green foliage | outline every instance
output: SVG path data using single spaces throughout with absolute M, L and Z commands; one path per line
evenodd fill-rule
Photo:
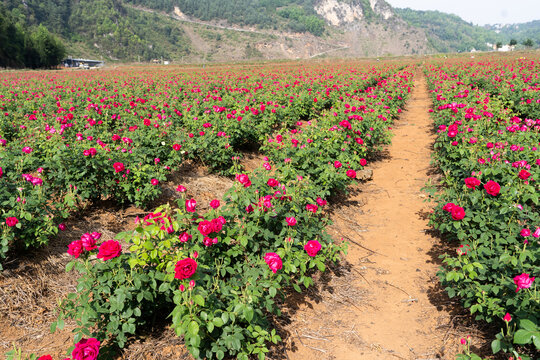
M 21 67 L 36 68 L 51 68 L 59 64 L 65 55 L 65 49 L 63 44 L 42 25 L 35 28 L 26 29 L 23 23 L 17 22 L 17 18 L 5 9 L 0 2 L 0 67 L 8 67 L 17 68 Z
M 425 30 L 431 46 L 438 52 L 467 52 L 474 48 L 477 50 L 489 50 L 485 42 L 495 43 L 500 37 L 493 31 L 468 23 L 457 16 L 437 11 L 424 11 L 414 10 L 407 8 L 403 9 L 395 8 L 396 14 L 401 17 L 411 25 Z

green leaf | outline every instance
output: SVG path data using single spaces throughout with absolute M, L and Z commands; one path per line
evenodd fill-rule
M 492 341 L 491 346 L 493 354 L 494 354 L 498 353 L 501 349 L 501 343 L 499 339 L 496 339 Z
M 218 317 L 216 317 L 212 320 L 213 322 L 216 327 L 222 327 L 224 325 L 224 321 L 220 318 Z
M 514 334 L 514 343 L 522 345 L 527 344 L 531 342 L 533 336 L 533 332 L 521 329 Z
M 243 310 L 243 315 L 245 319 L 249 322 L 253 319 L 254 313 L 254 312 L 253 308 L 249 306 L 245 306 Z
M 199 326 L 197 322 L 193 320 L 192 320 L 188 326 L 187 333 L 192 336 L 196 336 L 198 334 L 199 330 Z
M 521 319 L 519 322 L 520 328 L 533 332 L 538 331 L 538 328 L 535 323 L 528 319 Z
M 195 304 L 197 304 L 201 306 L 204 306 L 205 300 L 204 302 L 204 298 L 200 295 L 195 295 L 194 297 L 193 295 L 193 300 Z

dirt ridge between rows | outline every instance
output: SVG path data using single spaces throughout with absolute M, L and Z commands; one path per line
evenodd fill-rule
M 431 104 L 424 75 L 420 71 L 415 75 L 414 89 L 404 111 L 394 126 L 392 144 L 388 146 L 381 161 L 374 163 L 373 178 L 370 182 L 353 186 L 350 194 L 332 215 L 333 225 L 329 230 L 335 237 L 343 237 L 351 243 L 345 264 L 340 271 L 345 274 L 341 283 L 333 278 L 325 285 L 328 289 L 316 299 L 310 299 L 298 305 L 287 328 L 289 333 L 287 358 L 292 360 L 337 359 L 451 359 L 459 349 L 455 339 L 465 335 L 453 329 L 452 306 L 439 286 L 436 274 L 438 267 L 438 250 L 441 240 L 430 235 L 427 216 L 431 210 L 421 190 L 431 173 L 430 158 L 434 136 L 428 111 Z

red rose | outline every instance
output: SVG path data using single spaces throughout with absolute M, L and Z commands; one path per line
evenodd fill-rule
M 273 187 L 277 186 L 279 183 L 276 179 L 272 178 L 270 178 L 267 183 L 269 185 L 267 186 Z
M 181 145 L 179 144 L 175 144 L 174 143 L 173 148 L 175 151 L 179 151 L 181 149 Z
M 222 219 L 224 220 L 224 218 L 220 217 L 222 218 L 220 219 L 218 218 L 211 220 L 212 228 L 213 226 L 213 231 L 217 233 L 221 231 L 222 229 L 223 223 L 221 219 Z
M 367 164 L 367 160 L 363 158 L 360 160 L 360 165 L 362 166 L 366 166 Z
M 154 178 L 155 179 L 151 179 L 151 184 L 155 186 L 159 184 L 159 180 Z
M 346 175 L 350 178 L 354 178 L 356 177 L 356 173 L 353 169 L 349 169 L 348 171 L 347 169 Z
M 294 217 L 286 217 L 286 221 L 288 226 L 295 226 L 297 222 L 296 218 Z
M 196 271 L 197 267 L 197 262 L 194 260 L 190 258 L 185 258 L 185 259 L 178 261 L 176 265 L 175 266 L 175 274 L 174 278 L 179 279 L 187 279 L 191 277 Z
M 98 253 L 97 258 L 103 259 L 104 261 L 117 257 L 121 254 L 122 250 L 121 246 L 119 242 L 114 240 L 109 240 L 107 241 L 106 241 L 100 245 Z
M 340 162 L 336 160 L 334 163 L 334 167 L 336 168 L 340 168 L 342 166 L 341 162 Z
M 189 212 L 195 212 L 195 208 L 197 203 L 195 199 L 189 199 L 191 200 L 186 200 L 186 211 Z
M 526 180 L 532 175 L 526 170 L 522 169 L 519 173 L 518 175 L 520 179 L 525 180 Z
M 489 195 L 496 196 L 499 194 L 500 190 L 500 186 L 497 182 L 490 180 L 484 186 L 484 187 Z
M 306 206 L 306 210 L 311 212 L 316 213 L 318 209 L 318 206 L 313 204 L 307 204 Z
M 52 360 L 54 359 L 50 356 L 52 355 L 44 355 L 40 357 L 36 360 Z
M 454 220 L 461 220 L 465 217 L 465 213 L 464 209 L 458 206 L 454 206 L 451 211 L 451 215 Z
M 474 177 L 469 177 L 464 180 L 465 184 L 467 187 L 468 188 L 475 189 L 477 185 L 478 187 L 480 184 L 480 180 Z
M 17 218 L 15 217 L 8 217 L 7 216 L 6 221 L 7 226 L 12 227 L 14 226 L 19 222 Z
M 114 168 L 116 173 L 123 171 L 124 171 L 125 168 L 123 163 L 119 162 L 117 162 L 113 164 L 113 168 Z
M 73 360 L 96 360 L 98 356 L 99 352 L 100 342 L 94 338 L 88 339 L 83 339 L 76 344 L 75 348 L 72 353 Z
M 307 242 L 307 243 L 304 247 L 305 250 L 310 257 L 315 257 L 321 248 L 321 244 L 317 241 L 315 240 L 311 240 Z
M 76 258 L 77 258 L 82 254 L 84 250 L 83 245 L 83 241 L 81 240 L 75 240 L 68 245 L 68 249 L 67 253 L 72 256 Z
M 189 234 L 185 232 L 180 235 L 179 236 L 179 241 L 182 242 L 186 242 L 192 239 L 192 236 Z
M 452 212 L 452 210 L 456 205 L 453 203 L 448 203 L 443 206 L 443 210 L 450 212 Z
M 85 250 L 90 251 L 91 251 L 97 248 L 96 241 L 97 239 L 89 233 L 86 233 L 81 236 L 81 243 Z
M 214 208 L 212 209 L 217 209 L 220 205 L 220 201 L 216 199 L 215 199 L 210 202 L 210 207 Z
M 208 235 L 213 232 L 214 232 L 214 228 L 213 223 L 207 220 L 203 220 L 205 221 L 200 222 L 198 226 L 198 229 L 200 233 L 204 236 Z

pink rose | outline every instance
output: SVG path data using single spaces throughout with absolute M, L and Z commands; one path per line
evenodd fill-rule
M 503 322 L 504 321 L 508 323 L 512 321 L 512 318 L 510 314 L 508 313 L 507 312 L 503 318 Z
M 3 174 L 3 170 L 1 166 L 0 168 L 0 178 L 2 178 Z
M 318 209 L 318 206 L 313 204 L 307 204 L 306 206 L 306 210 L 311 212 L 316 213 Z
M 175 273 L 174 278 L 179 279 L 181 280 L 190 278 L 196 271 L 197 267 L 197 262 L 194 260 L 190 258 L 185 258 L 185 259 L 178 261 L 176 265 L 175 266 Z
M 179 241 L 182 242 L 186 242 L 192 239 L 192 236 L 189 234 L 185 232 L 180 235 L 179 236 Z
M 37 360 L 53 360 L 52 356 L 50 355 L 42 355 L 44 356 L 40 356 Z
M 307 243 L 304 247 L 305 250 L 310 257 L 315 257 L 321 248 L 321 244 L 316 240 L 311 240 L 307 242 Z
M 346 176 L 348 176 L 350 178 L 354 178 L 356 177 L 356 173 L 355 170 L 351 169 L 349 169 L 348 171 L 347 169 Z
M 523 273 L 522 274 L 517 276 L 513 279 L 516 286 L 517 286 L 516 290 L 516 294 L 521 289 L 525 289 L 530 288 L 532 284 L 534 281 L 535 277 L 529 277 L 529 274 Z
M 297 222 L 295 217 L 286 217 L 286 221 L 288 226 L 295 226 Z
M 176 191 L 183 193 L 186 192 L 187 189 L 184 186 L 180 185 L 176 188 Z
M 217 209 L 220 205 L 220 201 L 216 199 L 215 199 L 210 202 L 210 207 L 214 209 Z
M 82 339 L 75 345 L 75 349 L 73 350 L 72 355 L 73 360 L 96 360 L 98 356 L 99 352 L 100 342 L 94 338 L 88 339 Z
M 334 162 L 334 167 L 336 168 L 340 168 L 342 166 L 341 162 L 337 161 Z
M 75 240 L 68 245 L 68 249 L 67 253 L 72 256 L 76 258 L 77 258 L 82 254 L 84 250 L 83 246 L 83 242 L 80 240 Z
M 499 194 L 500 190 L 500 186 L 497 182 L 490 180 L 484 186 L 484 187 L 489 195 L 496 196 Z
M 465 213 L 464 209 L 458 206 L 455 206 L 452 208 L 451 215 L 454 220 L 461 220 L 465 217 Z
M 113 165 L 113 167 L 116 173 L 121 172 L 125 170 L 125 167 L 123 163 L 119 162 L 115 162 Z
M 528 229 L 524 228 L 520 231 L 520 235 L 523 237 L 527 237 L 531 235 L 531 231 Z
M 64 223 L 60 223 L 58 226 L 59 230 L 64 231 L 68 228 L 67 227 Z
M 362 166 L 366 166 L 367 164 L 367 160 L 363 158 L 361 159 L 360 160 L 360 165 Z
M 17 218 L 15 217 L 8 217 L 7 216 L 6 221 L 7 226 L 11 227 L 15 226 L 19 222 Z
M 274 253 L 266 253 L 264 257 L 264 260 L 267 264 L 272 272 L 275 273 L 282 268 L 282 260 L 278 254 Z
M 236 176 L 236 180 L 237 180 L 243 185 L 247 188 L 247 187 L 251 186 L 251 182 L 248 176 L 249 175 L 243 174 L 237 174 Z
M 93 250 L 97 248 L 96 241 L 96 240 L 90 233 L 86 233 L 81 236 L 82 247 L 83 246 L 85 250 L 89 251 Z
M 109 240 L 107 241 L 106 241 L 100 245 L 98 253 L 97 258 L 102 259 L 105 261 L 117 257 L 121 254 L 122 250 L 121 246 L 119 242 L 114 240 Z
M 317 204 L 320 206 L 325 206 L 327 203 L 327 201 L 322 199 L 323 198 L 318 197 L 316 200 Z
M 159 184 L 159 180 L 154 178 L 152 179 L 151 180 L 151 184 L 155 186 Z
M 186 207 L 186 211 L 189 212 L 195 212 L 195 208 L 197 203 L 195 199 L 189 199 L 188 201 L 187 199 L 185 203 Z
M 173 148 L 175 151 L 179 151 L 181 149 L 181 145 L 179 144 L 173 144 Z
M 219 233 L 222 229 L 223 224 L 224 224 L 221 219 L 222 219 L 224 220 L 224 218 L 220 217 L 222 218 L 220 219 L 218 218 L 211 220 L 211 224 L 213 228 L 213 232 Z
M 245 209 L 247 213 L 250 213 L 254 211 L 254 209 L 252 205 L 251 204 L 247 206 L 246 209 Z

